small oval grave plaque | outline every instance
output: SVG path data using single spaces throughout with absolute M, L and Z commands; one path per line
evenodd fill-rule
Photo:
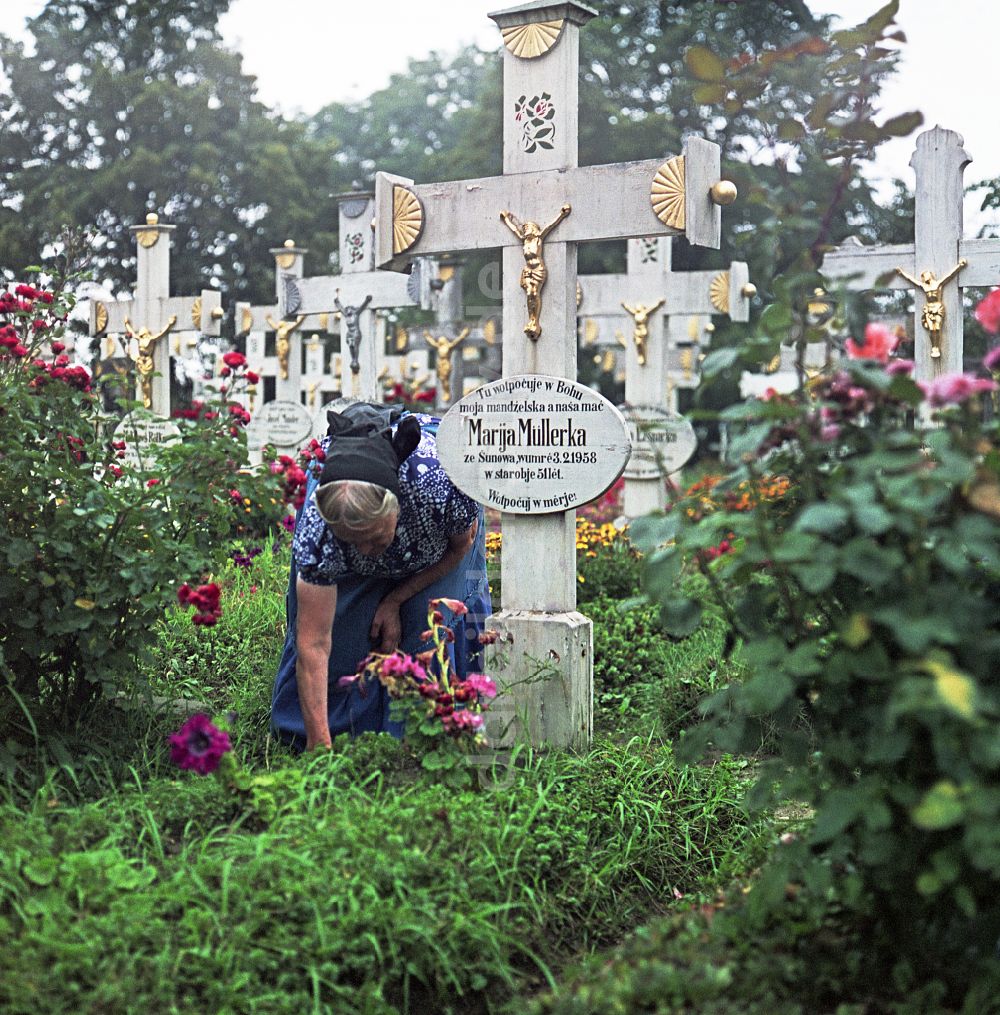
M 697 446 L 697 440 L 692 424 L 684 417 L 673 414 L 657 406 L 645 405 L 624 405 L 620 407 L 628 426 L 632 443 L 632 454 L 624 471 L 625 479 L 654 479 L 678 470 L 692 457 Z
M 155 464 L 155 457 L 149 453 L 150 449 L 160 446 L 180 437 L 180 428 L 169 419 L 159 416 L 145 410 L 136 410 L 123 417 L 116 427 L 113 436 L 113 440 L 125 442 L 125 453 L 123 461 L 133 469 L 148 468 Z
M 260 448 L 271 443 L 279 450 L 298 449 L 308 441 L 312 431 L 312 419 L 307 409 L 299 403 L 290 401 L 271 401 L 262 405 L 254 415 L 247 427 L 247 445 L 252 448 Z
M 619 410 L 602 395 L 580 383 L 563 378 L 532 374 L 504 378 L 481 386 L 451 407 L 441 422 L 437 440 L 440 461 L 454 484 L 481 504 L 512 514 L 542 514 L 564 511 L 589 502 L 607 490 L 623 472 L 631 450 L 628 427 Z

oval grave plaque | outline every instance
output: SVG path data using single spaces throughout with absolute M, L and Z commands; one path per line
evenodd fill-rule
M 631 450 L 627 423 L 613 403 L 583 384 L 563 378 L 533 374 L 503 378 L 481 386 L 451 407 L 441 422 L 437 440 L 440 461 L 454 484 L 483 505 L 512 514 L 542 514 L 564 511 L 589 502 L 607 490 L 623 472 Z
M 155 457 L 147 453 L 148 449 L 160 446 L 180 437 L 180 428 L 168 418 L 161 417 L 145 410 L 136 410 L 123 417 L 114 430 L 113 440 L 125 442 L 124 462 L 133 469 L 147 468 L 155 464 Z
M 254 415 L 247 427 L 247 441 L 250 448 L 259 448 L 271 443 L 279 450 L 298 449 L 308 441 L 312 431 L 312 419 L 307 409 L 298 402 L 288 401 L 273 401 L 263 404 Z
M 620 406 L 627 423 L 632 443 L 632 454 L 624 471 L 625 479 L 655 479 L 678 470 L 692 457 L 697 446 L 697 439 L 692 425 L 685 417 L 673 414 L 660 407 L 650 405 Z

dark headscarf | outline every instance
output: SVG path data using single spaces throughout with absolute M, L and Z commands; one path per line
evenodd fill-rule
M 400 497 L 399 467 L 420 443 L 421 431 L 418 420 L 412 416 L 403 417 L 394 436 L 391 432 L 391 426 L 374 412 L 342 414 L 329 410 L 327 417 L 329 424 L 328 433 L 332 438 L 329 445 L 320 478 L 320 485 L 337 480 L 366 481 L 382 487 Z

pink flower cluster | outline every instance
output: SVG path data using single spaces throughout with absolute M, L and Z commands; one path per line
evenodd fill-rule
M 196 420 L 203 419 L 209 421 L 216 419 L 219 413 L 208 409 L 203 401 L 197 400 L 193 400 L 189 408 L 177 408 L 172 411 L 171 415 L 176 418 L 181 418 L 191 420 Z
M 202 775 L 210 774 L 218 768 L 223 755 L 230 751 L 232 747 L 228 734 L 215 726 L 206 715 L 198 713 L 192 716 L 187 720 L 178 732 L 169 736 L 171 751 L 171 760 L 181 768 L 193 770 Z
M 1000 288 L 991 291 L 975 308 L 974 315 L 976 319 L 989 334 L 995 335 L 1000 333 Z
M 937 408 L 962 404 L 978 394 L 997 391 L 999 387 L 995 381 L 964 373 L 957 372 L 940 376 L 929 382 L 917 382 L 930 406 Z
M 454 640 L 454 633 L 444 625 L 440 607 L 445 607 L 458 617 L 469 611 L 462 601 L 443 597 L 430 600 L 428 614 L 430 629 L 423 634 L 424 641 L 433 639 L 435 647 L 413 656 L 398 651 L 389 655 L 371 654 L 359 665 L 358 673 L 340 678 L 338 686 L 345 687 L 357 683 L 363 690 L 363 679 L 377 678 L 393 699 L 423 699 L 426 717 L 438 718 L 447 734 L 458 737 L 465 733 L 477 735 L 483 726 L 482 710 L 498 694 L 494 680 L 482 674 L 472 673 L 463 680 L 452 679 L 449 675 L 450 664 L 446 647 L 447 643 Z M 496 632 L 488 632 L 492 636 L 482 640 L 489 642 L 496 641 Z M 433 676 L 427 671 L 436 662 L 436 672 Z
M 863 344 L 859 345 L 851 338 L 846 339 L 845 346 L 848 356 L 853 359 L 872 359 L 884 364 L 888 362 L 891 355 L 896 349 L 902 339 L 902 335 L 892 331 L 886 326 L 875 321 L 866 325 Z
M 288 455 L 282 455 L 268 466 L 271 474 L 283 477 L 282 497 L 284 502 L 291 505 L 295 510 L 299 510 L 304 502 L 308 477 L 307 472 L 310 468 L 317 469 L 325 459 L 325 453 L 317 440 L 312 439 L 307 446 L 299 452 L 300 464 Z M 294 517 L 291 526 L 285 525 L 290 531 L 294 526 Z
M 177 597 L 179 604 L 184 607 L 192 606 L 196 609 L 191 621 L 196 625 L 214 626 L 221 615 L 221 589 L 215 582 L 201 585 L 194 589 L 187 583 L 182 584 L 178 590 Z

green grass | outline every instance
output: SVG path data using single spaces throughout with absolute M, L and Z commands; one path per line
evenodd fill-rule
M 743 676 L 740 666 L 725 657 L 726 627 L 718 613 L 707 607 L 701 625 L 686 639 L 673 639 L 664 632 L 656 605 L 624 605 L 614 598 L 602 597 L 589 602 L 586 609 L 594 624 L 594 669 L 595 725 L 599 730 L 621 736 L 641 728 L 662 739 L 672 739 L 699 721 L 699 704 L 710 695 Z
M 222 621 L 213 629 L 196 629 L 179 609 L 162 618 L 158 646 L 121 701 L 99 705 L 72 730 L 36 730 L 8 740 L 0 754 L 5 779 L 0 801 L 0 1010 L 7 1012 L 303 1012 L 486 1012 L 556 984 L 560 968 L 579 955 L 612 943 L 652 916 L 705 900 L 759 857 L 761 833 L 741 812 L 745 763 L 726 759 L 707 767 L 683 767 L 656 731 L 671 727 L 662 682 L 647 681 L 650 709 L 616 708 L 614 724 L 599 700 L 599 726 L 616 734 L 598 737 L 587 755 L 521 753 L 511 784 L 489 791 L 455 793 L 433 783 L 389 737 L 338 738 L 333 753 L 298 757 L 268 739 L 269 693 L 283 638 L 287 550 L 260 555 L 247 572 L 230 565 L 217 576 L 226 586 Z M 166 738 L 180 723 L 169 703 L 178 698 L 204 700 L 216 715 L 235 710 L 234 752 L 265 787 L 259 795 L 229 792 L 221 779 L 177 771 L 169 761 Z M 648 653 L 666 649 L 676 672 L 683 650 L 650 628 L 630 643 Z M 714 627 L 688 648 L 690 673 L 718 658 Z M 617 622 L 609 607 L 594 620 L 601 631 Z
M 0 931 L 9 945 L 0 961 L 0 1009 L 6 1012 L 149 1011 L 471 1011 L 494 999 L 552 982 L 551 969 L 577 950 L 615 939 L 640 919 L 721 879 L 751 836 L 738 807 L 739 781 L 726 764 L 705 771 L 681 768 L 664 745 L 600 743 L 589 756 L 530 756 L 504 791 L 458 794 L 411 777 L 392 763 L 393 745 L 370 736 L 329 755 L 279 759 L 274 773 L 300 772 L 271 823 L 265 823 L 212 777 L 139 777 L 90 804 L 66 806 L 46 790 L 28 808 L 0 807 Z

